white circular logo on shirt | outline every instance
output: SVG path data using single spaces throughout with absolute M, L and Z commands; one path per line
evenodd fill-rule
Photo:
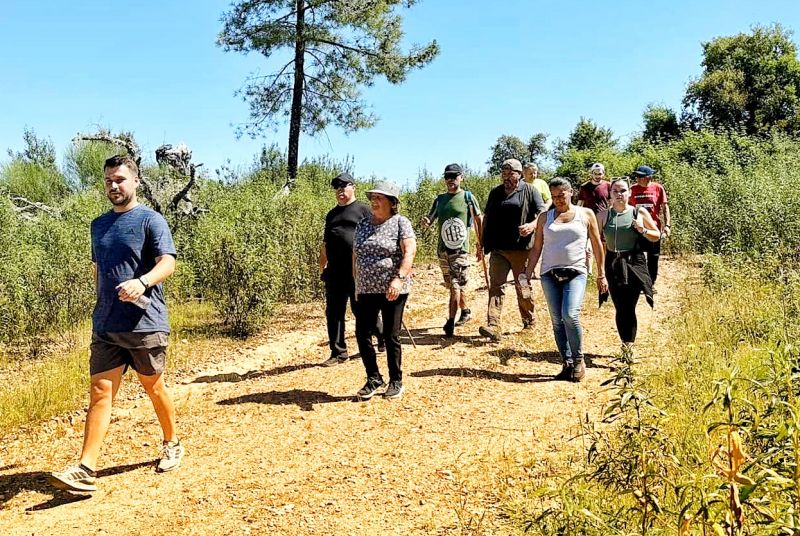
M 467 237 L 467 229 L 465 223 L 459 218 L 454 217 L 447 220 L 442 224 L 441 231 L 441 237 L 445 246 L 450 249 L 458 249 L 462 247 Z

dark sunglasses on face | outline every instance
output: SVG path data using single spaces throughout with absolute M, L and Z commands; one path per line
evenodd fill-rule
M 343 189 L 347 188 L 346 187 L 351 185 L 351 183 L 337 183 L 337 184 L 332 186 L 334 190 Z

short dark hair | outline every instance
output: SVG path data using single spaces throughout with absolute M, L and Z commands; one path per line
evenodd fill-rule
M 549 181 L 548 185 L 550 189 L 555 188 L 568 189 L 572 189 L 572 184 L 568 179 L 561 177 L 554 177 Z
M 139 167 L 135 160 L 129 155 L 115 155 L 105 160 L 104 165 L 104 171 L 107 169 L 113 169 L 125 165 L 134 173 L 136 177 L 139 177 Z

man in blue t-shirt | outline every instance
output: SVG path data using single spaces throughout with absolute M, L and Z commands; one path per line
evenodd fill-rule
M 112 210 L 95 219 L 91 225 L 92 257 L 97 300 L 93 315 L 93 327 L 90 355 L 91 394 L 84 432 L 83 448 L 78 463 L 50 475 L 49 481 L 59 489 L 87 492 L 96 491 L 95 472 L 102 443 L 110 425 L 112 404 L 124 373 L 128 367 L 133 368 L 153 404 L 164 434 L 161 457 L 157 469 L 160 473 L 178 468 L 185 451 L 177 437 L 174 405 L 163 380 L 169 326 L 163 289 L 161 283 L 174 272 L 176 253 L 170 230 L 163 216 L 138 202 L 136 192 L 140 182 L 138 164 L 130 156 L 115 156 L 106 160 L 104 167 L 106 195 L 112 204 Z

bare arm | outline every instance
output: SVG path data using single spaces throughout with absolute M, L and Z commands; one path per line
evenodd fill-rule
M 546 212 L 539 215 L 536 221 L 536 225 L 533 245 L 530 251 L 528 258 L 526 272 L 526 277 L 530 280 L 541 255 L 543 244 L 543 230 L 546 216 Z
M 326 248 L 326 243 L 323 241 L 321 245 L 319 256 L 319 267 L 320 275 L 326 267 L 328 262 Z
M 668 238 L 671 233 L 670 225 L 671 227 L 671 216 L 670 212 L 669 205 L 665 203 L 662 208 L 663 212 L 663 216 L 661 220 L 663 223 L 663 227 L 664 233 Z
M 411 273 L 416 252 L 416 238 L 405 238 L 400 241 L 400 246 L 402 254 L 402 258 L 396 275 L 390 283 L 386 296 L 389 301 L 394 301 L 399 295 L 405 280 Z
M 633 226 L 635 230 L 643 235 L 648 241 L 655 242 L 659 240 L 661 236 L 661 232 L 650 214 L 648 210 L 640 210 L 638 214 L 639 217 L 633 221 Z
M 597 272 L 596 282 L 598 290 L 602 293 L 608 292 L 608 285 L 604 270 L 605 249 L 600 240 L 599 228 L 597 219 L 592 211 L 588 209 L 581 209 L 586 211 L 585 216 L 588 222 L 588 231 L 594 254 Z
M 148 272 L 140 277 L 148 279 L 150 288 L 162 282 L 174 273 L 176 265 L 176 260 L 174 256 L 168 254 L 157 257 L 155 266 Z M 146 289 L 139 277 L 125 281 L 117 286 L 118 293 L 120 301 L 136 301 L 145 291 Z

